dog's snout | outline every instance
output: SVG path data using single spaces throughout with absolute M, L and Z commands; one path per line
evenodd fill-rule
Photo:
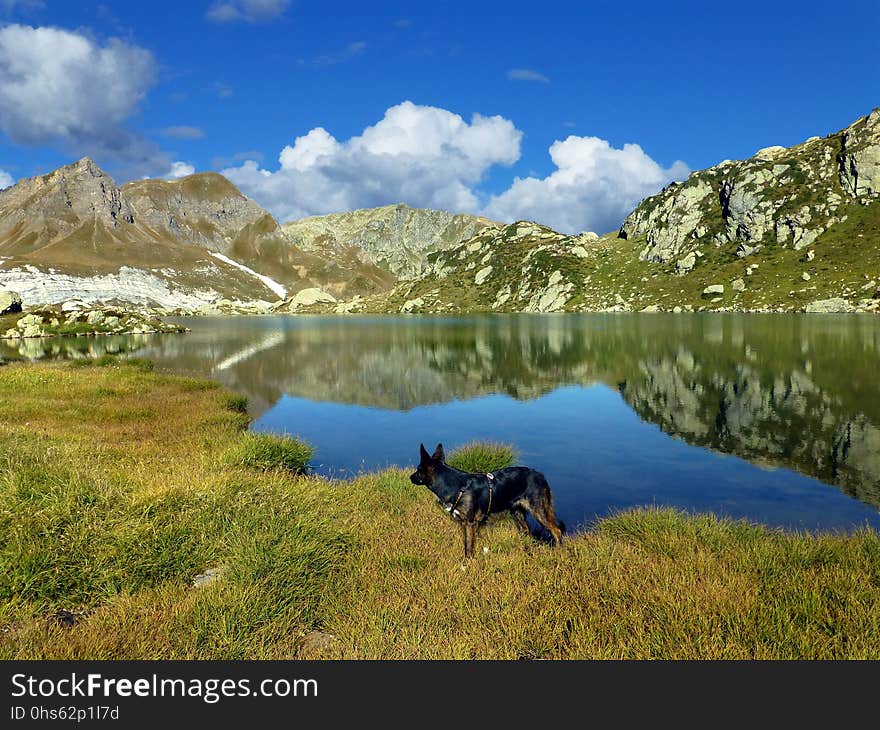
M 420 482 L 418 472 L 414 472 L 414 473 L 410 475 L 410 479 L 413 484 L 420 484 Z

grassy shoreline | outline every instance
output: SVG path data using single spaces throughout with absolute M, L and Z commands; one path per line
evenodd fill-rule
M 709 516 L 687 516 L 670 510 L 638 510 L 611 517 L 555 550 L 519 535 L 511 522 L 502 518 L 482 531 L 479 544 L 490 551 L 464 564 L 459 533 L 426 490 L 410 483 L 404 470 L 392 469 L 344 482 L 297 474 L 304 451 L 250 445 L 242 400 L 212 382 L 153 373 L 148 362 L 105 361 L 91 366 L 14 364 L 0 367 L 0 658 L 480 658 L 880 658 L 880 537 L 870 529 L 847 535 L 789 534 Z M 198 588 L 192 581 L 210 568 L 216 577 Z

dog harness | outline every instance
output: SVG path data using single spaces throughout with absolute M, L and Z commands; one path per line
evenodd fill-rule
M 460 489 L 452 506 L 445 507 L 446 511 L 453 515 L 458 516 L 457 507 L 466 489 Z M 488 488 L 489 492 L 489 497 L 487 509 L 483 517 L 479 522 L 483 522 L 487 521 L 490 514 L 493 498 L 493 488 L 490 483 Z M 494 474 L 486 473 L 487 478 L 491 481 L 495 479 Z

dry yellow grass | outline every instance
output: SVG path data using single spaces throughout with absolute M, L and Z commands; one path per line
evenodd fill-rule
M 411 485 L 404 470 L 390 470 L 344 482 L 239 466 L 226 455 L 240 448 L 246 421 L 237 402 L 212 383 L 157 375 L 141 367 L 113 364 L 103 367 L 13 365 L 0 368 L 0 658 L 620 658 L 877 658 L 880 654 L 880 539 L 870 530 L 847 536 L 782 534 L 743 523 L 665 511 L 635 511 L 607 519 L 555 549 L 523 537 L 503 518 L 482 531 L 475 560 L 464 562 L 460 534 L 426 489 Z M 192 588 L 193 577 L 208 567 L 222 567 L 220 578 L 206 587 Z M 335 639 L 306 647 L 304 636 L 318 629 Z M 55 617 L 59 609 L 72 612 L 76 624 L 64 627 Z

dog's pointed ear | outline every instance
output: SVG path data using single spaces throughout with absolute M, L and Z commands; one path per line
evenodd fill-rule
M 438 444 L 432 457 L 435 460 L 445 463 L 445 454 L 444 449 L 442 443 L 438 443 Z
M 429 463 L 431 458 L 423 444 L 420 444 L 420 459 L 421 463 Z

